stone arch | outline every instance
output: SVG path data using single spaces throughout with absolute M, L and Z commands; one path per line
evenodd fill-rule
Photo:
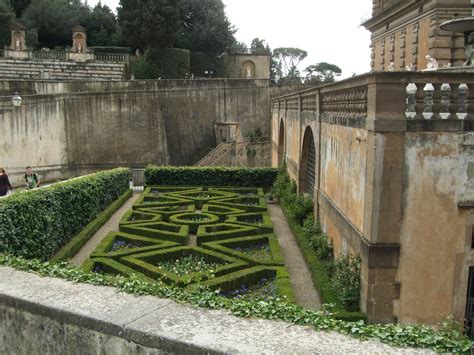
M 254 79 L 256 76 L 256 66 L 254 62 L 250 60 L 247 60 L 242 63 L 241 72 L 241 77 L 243 78 L 250 79 Z
M 313 197 L 314 193 L 315 184 L 316 178 L 316 151 L 314 137 L 311 127 L 308 126 L 305 131 L 303 139 L 302 150 L 299 173 L 299 192 L 306 193 Z
M 284 121 L 280 120 L 279 134 L 278 141 L 278 165 L 279 167 L 284 163 L 286 151 L 285 146 L 286 141 L 285 136 L 285 128 Z

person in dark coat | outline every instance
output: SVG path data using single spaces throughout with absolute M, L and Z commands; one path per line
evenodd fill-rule
M 6 173 L 5 169 L 1 168 L 0 169 L 0 196 L 4 196 L 7 194 L 8 190 L 11 190 L 12 188 L 7 174 Z

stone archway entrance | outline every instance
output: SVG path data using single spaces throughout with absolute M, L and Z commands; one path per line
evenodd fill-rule
M 280 123 L 279 133 L 278 148 L 278 164 L 279 168 L 284 162 L 285 158 L 285 129 L 283 120 L 281 120 Z
M 310 127 L 307 127 L 304 135 L 302 148 L 302 152 L 300 164 L 299 179 L 299 192 L 310 194 L 311 198 L 314 194 L 315 181 L 316 173 L 316 154 L 314 138 L 312 130 Z

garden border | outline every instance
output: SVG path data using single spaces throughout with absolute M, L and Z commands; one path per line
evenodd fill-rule
M 53 256 L 50 260 L 52 262 L 60 262 L 65 261 L 73 257 L 110 218 L 119 208 L 123 206 L 128 199 L 133 196 L 133 190 L 129 189 L 108 206 L 99 216 L 87 225 L 74 237 Z
M 310 271 L 313 282 L 317 289 L 321 298 L 322 304 L 334 304 L 335 308 L 334 311 L 338 313 L 333 318 L 346 321 L 358 321 L 363 319 L 364 323 L 367 319 L 367 315 L 362 312 L 352 312 L 346 311 L 332 289 L 331 283 L 325 267 L 314 252 L 312 247 L 307 239 L 303 235 L 302 227 L 294 220 L 287 209 L 287 207 L 282 201 L 280 206 L 294 235 L 301 252 Z

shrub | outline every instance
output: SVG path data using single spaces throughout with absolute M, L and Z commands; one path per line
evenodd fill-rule
M 298 194 L 293 203 L 289 205 L 289 210 L 292 215 L 299 225 L 303 225 L 304 222 L 307 218 L 312 216 L 313 212 L 314 201 L 310 197 L 306 197 L 302 194 Z
M 129 189 L 129 170 L 121 168 L 105 172 L 97 173 L 39 189 L 15 194 L 0 201 L 0 252 L 29 258 L 48 259 L 61 247 L 67 243 L 114 201 Z
M 346 310 L 351 311 L 356 311 L 359 309 L 360 293 L 360 265 L 361 261 L 359 257 L 349 256 L 342 256 L 336 259 L 335 259 L 331 268 L 331 279 L 334 290 L 343 304 Z
M 219 78 L 226 77 L 226 65 L 225 61 L 223 57 L 216 53 L 191 52 L 190 59 L 190 72 L 196 76 L 200 77 L 208 76 L 209 74 L 206 75 L 205 71 L 213 71 L 212 77 Z
M 267 168 L 241 168 L 219 167 L 164 167 L 150 166 L 145 171 L 145 179 L 147 185 L 162 185 L 185 186 L 241 186 L 264 187 L 272 186 L 277 174 L 277 169 Z
M 167 79 L 175 79 L 184 78 L 190 71 L 190 53 L 188 50 L 173 48 L 152 48 L 147 54 L 147 55 L 140 58 L 132 65 L 132 71 L 134 74 L 136 79 L 156 79 L 160 78 Z
M 315 222 L 313 216 L 310 216 L 304 221 L 303 230 L 304 237 L 308 239 L 311 245 L 315 251 L 317 256 L 322 260 L 331 260 L 333 253 L 333 249 L 331 241 L 329 238 L 321 229 L 319 222 Z
M 303 225 L 305 219 L 312 215 L 313 211 L 314 202 L 311 197 L 306 197 L 301 194 L 297 194 L 297 187 L 295 182 L 291 180 L 286 172 L 286 168 L 284 165 L 279 171 L 272 190 L 273 194 L 279 198 L 287 208 L 291 215 L 297 222 L 299 225 Z

